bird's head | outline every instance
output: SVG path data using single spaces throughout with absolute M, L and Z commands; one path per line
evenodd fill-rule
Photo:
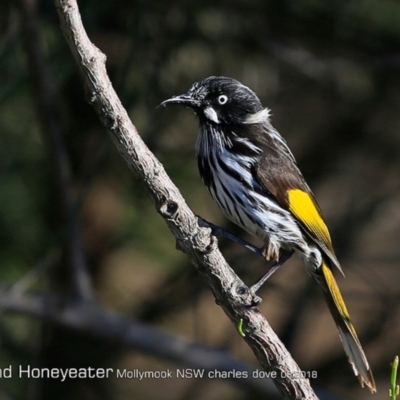
M 235 79 L 224 77 L 217 77 L 211 76 L 199 82 L 194 83 L 187 93 L 170 98 L 161 103 L 161 105 L 178 104 L 190 107 L 199 117 L 201 122 L 208 122 L 214 124 L 227 124 L 231 125 L 262 122 L 261 120 L 268 117 L 268 110 L 263 108 L 260 101 L 255 93 L 250 89 Z

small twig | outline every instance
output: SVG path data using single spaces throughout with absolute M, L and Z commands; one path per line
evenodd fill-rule
M 397 355 L 391 365 L 392 369 L 391 373 L 390 386 L 389 392 L 390 400 L 396 400 L 398 395 L 399 395 L 399 386 L 397 383 L 397 373 L 399 362 L 399 358 Z
M 48 271 L 55 262 L 59 257 L 59 249 L 52 249 L 41 259 L 23 276 L 14 284 L 13 284 L 5 294 L 5 297 L 9 298 L 11 294 L 15 298 L 24 294 L 32 284 L 38 280 L 40 275 Z M 6 311 L 7 307 L 6 300 L 7 299 L 3 298 L 4 293 L 0 295 L 0 314 Z

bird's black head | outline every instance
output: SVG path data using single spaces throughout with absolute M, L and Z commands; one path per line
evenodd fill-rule
M 202 122 L 207 122 L 215 124 L 240 124 L 256 122 L 257 118 L 253 117 L 259 114 L 263 109 L 260 101 L 255 93 L 235 79 L 224 77 L 216 77 L 212 76 L 194 84 L 187 93 L 173 97 L 161 103 L 161 105 L 175 104 L 179 104 L 187 106 L 193 109 Z

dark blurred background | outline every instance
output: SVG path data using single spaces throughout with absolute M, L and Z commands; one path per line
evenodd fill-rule
M 181 108 L 155 108 L 162 100 L 187 90 L 193 82 L 213 74 L 234 77 L 255 90 L 265 105 L 272 109 L 274 127 L 286 138 L 325 215 L 346 279 L 336 274 L 377 381 L 377 400 L 387 398 L 391 362 L 399 350 L 400 243 L 400 3 L 393 1 L 244 0 L 226 1 L 168 1 L 80 0 L 79 4 L 85 26 L 92 41 L 107 55 L 107 67 L 112 83 L 145 142 L 161 161 L 195 213 L 255 243 L 253 239 L 228 222 L 212 202 L 198 175 L 194 151 L 198 123 L 191 113 Z M 75 65 L 62 34 L 53 2 L 36 0 L 2 0 L 0 7 L 0 280 L 2 289 L 0 327 L 1 367 L 20 365 L 66 367 L 109 367 L 156 371 L 183 366 L 134 348 L 40 318 L 28 308 L 4 300 L 8 288 L 19 297 L 49 293 L 70 298 L 76 295 L 69 282 L 71 271 L 71 237 L 82 239 L 82 251 L 96 299 L 105 309 L 199 343 L 225 350 L 255 369 L 260 367 L 183 253 L 176 250 L 174 240 L 140 184 L 133 177 L 86 99 Z M 262 311 L 304 371 L 319 371 L 310 383 L 337 398 L 368 399 L 367 389 L 361 390 L 344 355 L 337 333 L 321 294 L 299 259 L 293 258 L 262 289 Z M 4 378 L 0 380 L 0 399 L 241 399 L 255 398 L 251 391 L 225 380 L 146 380 L 124 379 L 59 381 Z M 250 285 L 263 273 L 266 264 L 239 245 L 220 239 L 220 247 L 233 268 Z M 60 168 L 60 148 L 65 150 L 65 164 Z

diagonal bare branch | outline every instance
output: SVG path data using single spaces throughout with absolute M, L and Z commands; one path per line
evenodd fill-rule
M 144 184 L 158 211 L 164 219 L 176 239 L 178 248 L 186 253 L 194 265 L 208 283 L 218 303 L 236 326 L 243 320 L 245 339 L 266 371 L 276 372 L 275 384 L 284 399 L 316 399 L 308 380 L 303 378 L 299 368 L 255 305 L 255 299 L 250 294 L 247 287 L 228 265 L 218 248 L 216 239 L 212 236 L 210 228 L 200 226 L 198 219 L 188 206 L 177 188 L 170 179 L 161 164 L 150 151 L 141 139 L 116 94 L 108 77 L 105 65 L 105 56 L 89 39 L 84 29 L 76 0 L 56 0 L 56 5 L 63 32 L 79 69 L 84 85 L 88 102 L 93 105 L 103 124 L 109 131 L 118 150 L 133 172 Z

